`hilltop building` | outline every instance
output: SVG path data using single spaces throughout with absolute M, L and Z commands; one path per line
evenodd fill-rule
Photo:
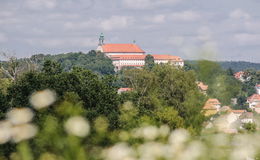
M 104 41 L 104 36 L 105 35 L 101 34 L 99 40 L 97 51 L 103 53 L 108 57 L 111 59 L 116 71 L 120 70 L 124 67 L 141 67 L 145 65 L 145 62 L 146 52 L 142 49 L 136 44 L 105 44 Z M 184 66 L 184 62 L 180 57 L 171 55 L 156 54 L 151 56 L 155 57 L 154 58 L 154 62 L 157 64 L 164 63 L 168 63 L 173 65 L 182 67 Z

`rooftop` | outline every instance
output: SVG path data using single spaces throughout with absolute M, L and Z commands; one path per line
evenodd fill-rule
M 207 103 L 206 101 L 204 108 L 203 106 L 203 109 L 216 109 L 215 105 L 220 105 L 221 103 L 217 100 L 219 99 L 208 99 Z
M 253 94 L 253 95 L 247 98 L 248 103 L 249 102 L 260 101 L 260 95 L 258 94 Z
M 145 53 L 145 51 L 141 49 L 138 45 L 134 44 L 104 44 L 101 46 L 104 53 Z

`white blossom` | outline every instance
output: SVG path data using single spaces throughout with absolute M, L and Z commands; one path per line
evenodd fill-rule
M 78 116 L 73 117 L 69 118 L 65 124 L 65 126 L 64 126 L 67 133 L 72 135 L 80 137 L 84 137 L 88 135 L 90 130 L 90 128 L 89 124 L 85 118 Z
M 9 141 L 11 137 L 11 129 L 12 125 L 9 121 L 5 120 L 6 121 L 0 121 L 0 144 L 3 144 Z
M 135 160 L 134 155 L 134 150 L 125 143 L 120 143 L 118 144 L 117 144 L 111 147 L 106 150 L 105 150 L 103 155 L 106 160 Z
M 7 117 L 10 122 L 14 125 L 18 125 L 27 123 L 31 121 L 34 115 L 32 111 L 30 110 L 32 109 L 26 108 L 15 108 L 13 109 L 7 113 Z
M 13 127 L 12 130 L 12 141 L 17 142 L 15 143 L 32 138 L 36 135 L 38 130 L 36 126 L 32 124 L 21 124 L 23 125 L 18 125 Z
M 188 140 L 189 136 L 189 133 L 184 129 L 177 129 L 171 133 L 169 139 L 169 143 L 174 145 L 178 145 L 177 146 L 182 144 L 183 143 Z
M 30 97 L 30 102 L 35 109 L 40 109 L 45 108 L 49 106 L 55 102 L 56 98 L 56 93 L 48 89 L 44 89 L 46 90 L 36 92 L 32 94 L 31 99 Z
M 168 125 L 162 125 L 161 127 L 160 125 L 159 132 L 160 136 L 165 137 L 169 135 L 170 131 L 170 129 Z

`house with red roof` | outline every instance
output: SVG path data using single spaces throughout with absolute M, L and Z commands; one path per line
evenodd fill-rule
M 125 93 L 123 92 L 128 92 L 133 90 L 133 88 L 119 88 L 118 90 L 118 94 Z
M 258 94 L 253 94 L 253 95 L 247 98 L 247 103 L 249 104 L 249 108 L 253 109 L 254 110 L 256 106 L 259 106 L 260 104 L 260 95 Z
M 258 84 L 255 86 L 256 92 L 256 93 L 260 95 L 260 84 Z
M 220 111 L 221 105 L 221 104 L 218 99 L 214 99 L 210 98 L 212 99 L 208 99 L 203 108 L 203 109 L 205 112 L 205 116 L 210 116 L 215 114 L 218 113 L 219 109 Z
M 103 53 L 112 60 L 113 65 L 115 66 L 115 70 L 117 71 L 122 69 L 122 67 L 141 67 L 145 65 L 145 59 L 146 55 L 144 50 L 140 48 L 137 44 L 105 44 L 104 41 L 104 37 L 102 33 L 99 39 L 99 44 L 97 50 L 99 52 Z M 183 67 L 184 65 L 184 61 L 180 57 L 171 55 L 159 54 L 155 54 L 151 56 L 155 57 L 154 58 L 154 62 L 157 64 L 161 64 L 168 63 L 172 65 L 177 66 Z
M 244 72 L 242 71 L 238 71 L 240 72 L 236 72 L 234 75 L 234 77 L 238 80 L 242 82 L 246 81 L 245 80 L 243 76 L 244 76 Z

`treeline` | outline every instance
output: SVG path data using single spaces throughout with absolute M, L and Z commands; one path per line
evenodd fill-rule
M 21 73 L 34 70 L 40 71 L 43 67 L 43 65 L 46 60 L 50 60 L 58 62 L 61 66 L 64 72 L 65 71 L 71 71 L 73 67 L 79 67 L 90 70 L 96 73 L 104 75 L 114 74 L 114 67 L 111 60 L 103 54 L 92 50 L 91 52 L 85 53 L 79 52 L 62 54 L 52 55 L 37 54 L 30 57 L 31 58 L 26 58 L 18 59 L 14 57 L 6 57 L 10 60 L 9 61 L 1 62 L 1 66 L 5 68 L 7 72 L 12 72 L 14 70 L 18 71 L 16 72 L 18 73 L 9 73 L 12 75 L 11 76 L 15 74 L 19 75 Z M 7 76 L 9 79 L 10 77 Z
M 235 72 L 242 71 L 248 69 L 260 70 L 260 63 L 256 63 L 241 61 L 222 61 L 218 62 L 215 63 L 218 63 L 223 69 L 228 70 L 226 69 L 231 69 Z M 187 64 L 195 64 L 197 61 L 188 60 L 184 62 Z

